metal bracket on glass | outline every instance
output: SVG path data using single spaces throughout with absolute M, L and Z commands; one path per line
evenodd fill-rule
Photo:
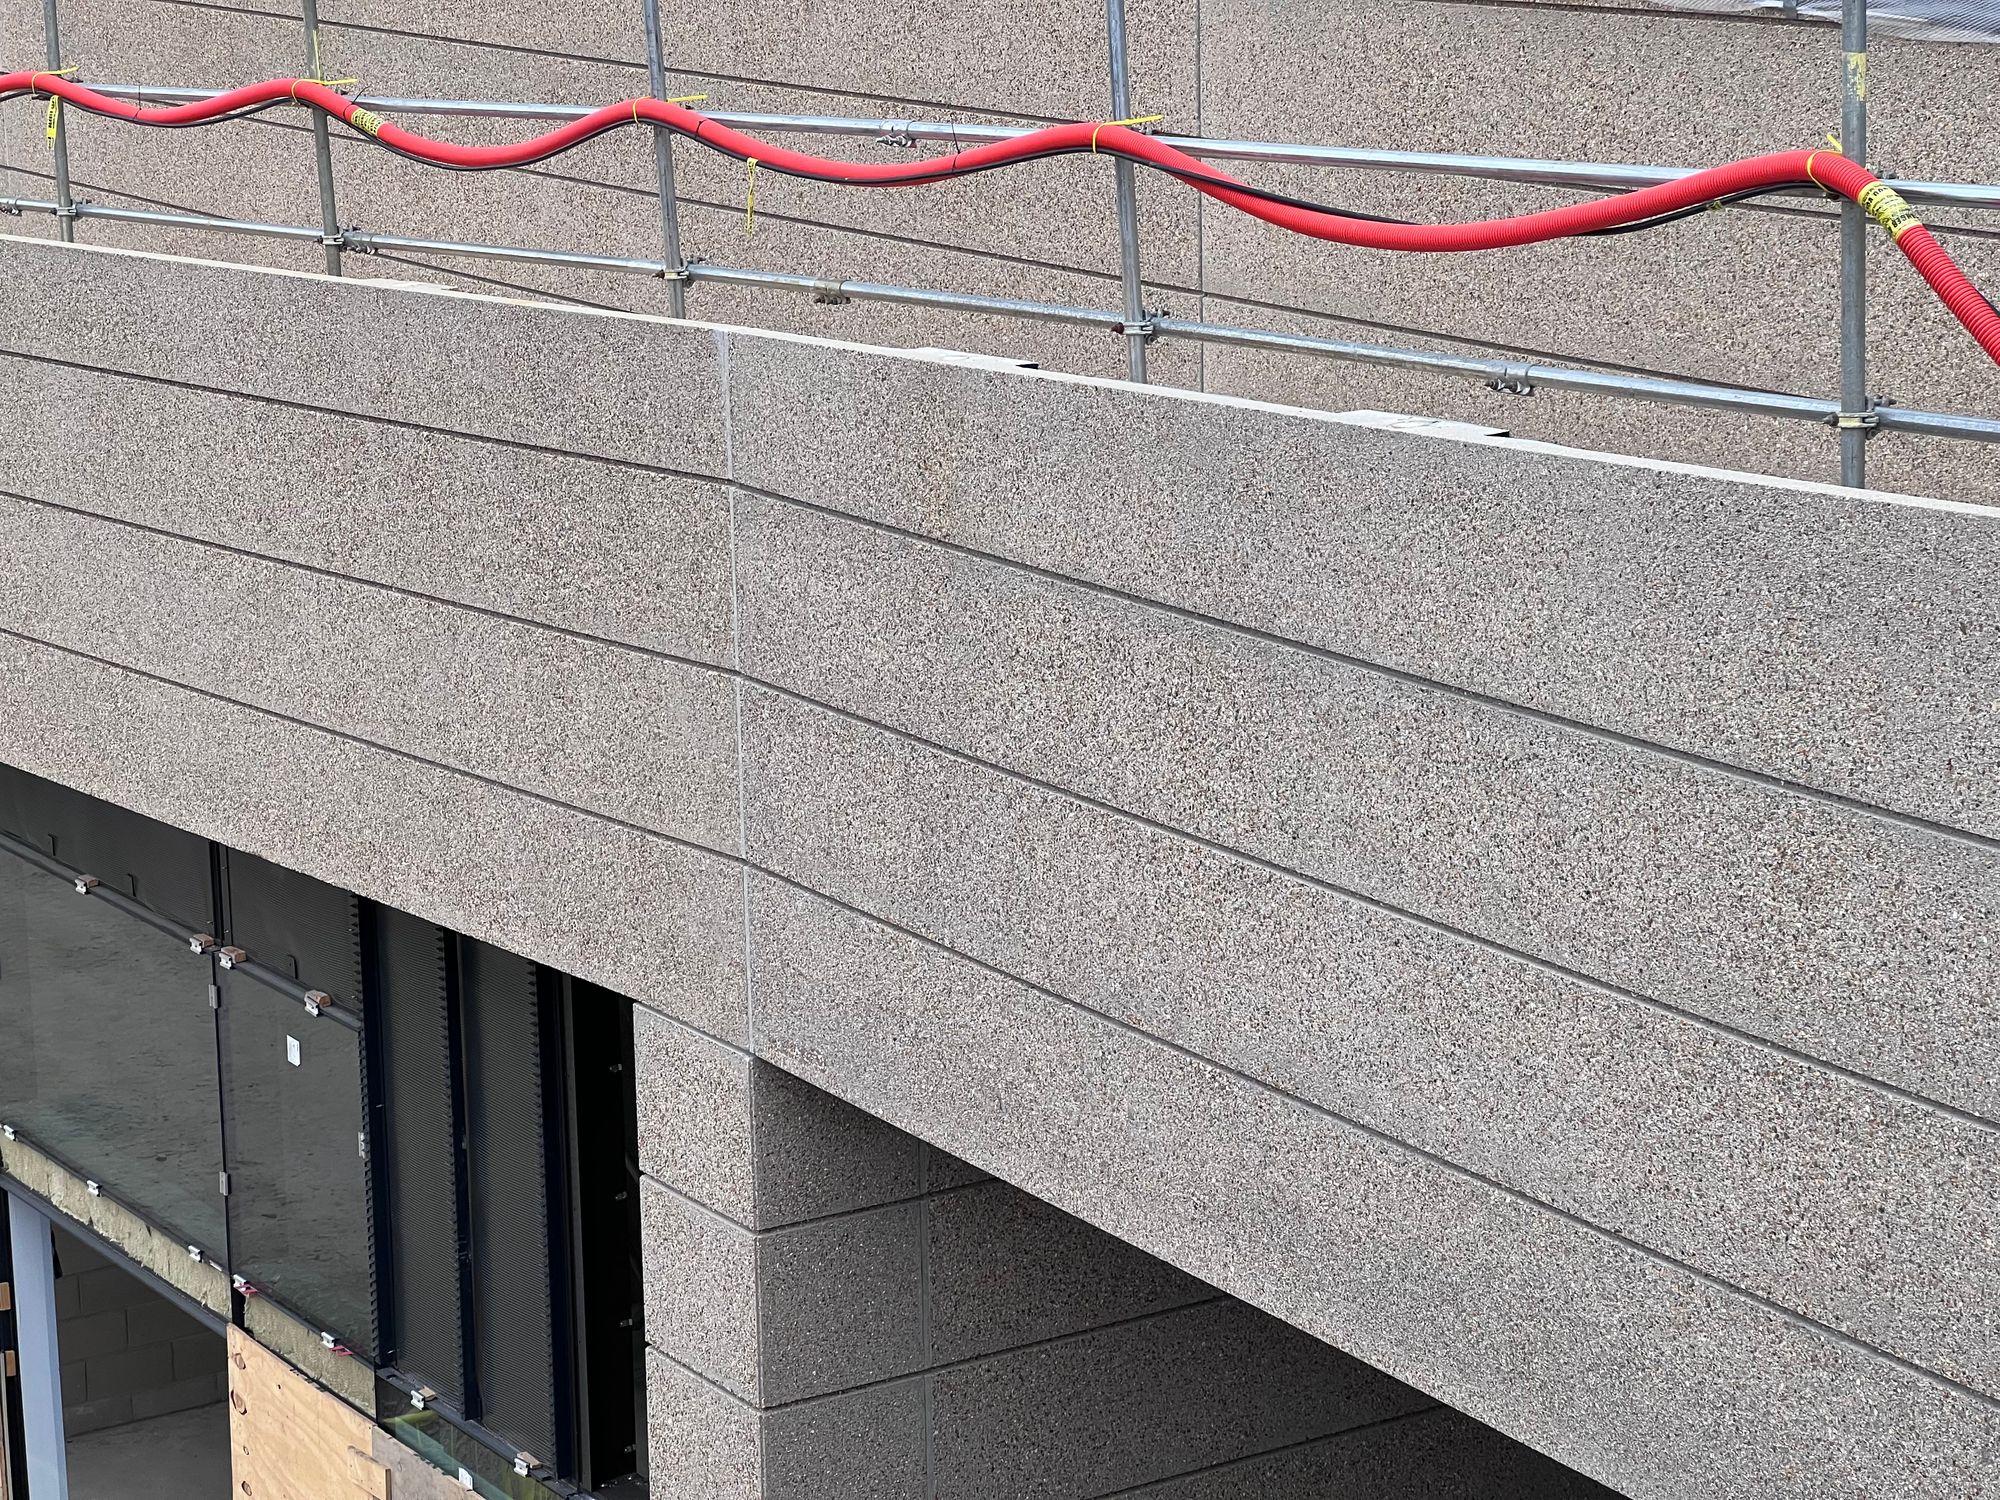
M 529 1477 L 537 1471 L 547 1472 L 538 1459 L 531 1453 L 520 1451 L 514 1457 L 513 1465 L 515 1474 L 520 1477 Z
M 310 1016 L 317 1017 L 322 1014 L 322 1007 L 331 1005 L 332 1001 L 330 995 L 313 989 L 303 996 L 304 1008 Z
M 100 881 L 95 877 L 86 874 L 77 876 L 74 880 L 74 887 L 78 895 L 87 895 L 94 889 L 100 885 Z
M 196 1263 L 202 1263 L 205 1258 L 204 1253 L 199 1246 L 190 1244 L 187 1247 L 191 1260 Z
M 338 1356 L 346 1357 L 352 1354 L 352 1350 L 338 1341 L 334 1334 L 329 1331 L 320 1331 L 319 1336 L 320 1343 L 323 1347 Z
M 409 1393 L 412 1406 L 419 1411 L 427 1409 L 428 1402 L 436 1397 L 436 1391 L 428 1387 L 420 1386 Z
M 260 1294 L 260 1289 L 241 1275 L 232 1275 L 232 1289 L 246 1299 L 254 1298 Z
M 16 1128 L 10 1124 L 0 1125 L 0 1136 L 10 1142 L 17 1140 Z
M 190 951 L 196 955 L 205 955 L 215 947 L 215 941 L 213 936 L 205 933 L 190 934 L 189 941 Z
M 94 1198 L 101 1196 L 101 1184 L 95 1180 L 86 1179 L 86 1190 L 88 1195 Z
M 220 966 L 226 970 L 235 968 L 237 965 L 248 961 L 249 956 L 246 950 L 232 946 L 225 946 L 217 949 L 217 959 Z

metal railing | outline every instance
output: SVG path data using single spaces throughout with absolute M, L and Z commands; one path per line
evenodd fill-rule
M 1511 359 L 1452 354 L 1173 317 L 1145 309 L 1138 226 L 1127 163 L 1119 174 L 1121 311 L 686 261 L 681 248 L 671 131 L 655 128 L 655 184 L 660 202 L 663 256 L 654 258 L 466 242 L 369 231 L 337 223 L 332 160 L 315 133 L 323 223 L 320 228 L 75 202 L 63 169 L 56 200 L 0 199 L 0 213 L 53 213 L 68 231 L 85 218 L 320 244 L 335 275 L 346 253 L 485 260 L 652 277 L 667 283 L 671 314 L 686 316 L 690 288 L 705 283 L 804 294 L 826 302 L 878 302 L 1101 329 L 1126 339 L 1130 379 L 1146 380 L 1146 348 L 1157 339 L 1174 339 L 1268 350 L 1475 380 L 1517 395 L 1549 389 L 1823 424 L 1839 433 L 1843 483 L 1865 483 L 1865 440 L 1877 430 L 2000 443 L 2000 418 L 1903 408 L 1867 394 L 1865 354 L 1865 228 L 1846 205 L 1841 231 L 1841 396 L 1829 400 L 1752 387 Z M 1199 158 L 1378 172 L 1409 172 L 1568 189 L 1623 191 L 1679 180 L 1692 169 L 1161 135 L 1161 139 Z M 712 117 L 745 130 L 863 138 L 901 146 L 941 140 L 964 146 L 1016 138 L 1033 127 L 903 119 L 713 111 Z M 580 118 L 596 106 L 362 94 L 356 101 L 379 114 L 563 122 Z M 1865 14 L 1845 30 L 1843 129 L 1849 140 L 1863 140 Z M 1970 210 L 2000 209 L 2000 185 L 1893 180 L 1906 199 Z M 1131 108 L 1122 0 L 1106 0 L 1115 117 Z M 214 88 L 92 84 L 102 93 L 146 104 L 175 104 L 214 96 Z M 644 0 L 650 92 L 664 98 L 666 78 L 657 0 Z M 317 73 L 320 54 L 313 0 L 306 0 L 307 55 Z M 50 63 L 59 51 L 50 16 Z

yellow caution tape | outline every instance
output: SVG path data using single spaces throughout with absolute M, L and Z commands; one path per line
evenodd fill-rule
M 1127 127 L 1145 124 L 1157 123 L 1164 120 L 1164 114 L 1156 114 L 1147 116 L 1130 118 L 1121 120 L 1101 122 L 1094 126 L 1091 141 L 1091 149 L 1094 154 L 1098 151 L 1097 141 L 1099 132 L 1104 128 L 1119 127 Z
M 49 99 L 45 135 L 48 140 L 53 141 L 57 138 L 60 124 L 60 99 L 52 95 Z
M 1887 183 L 1878 181 L 1870 184 L 1857 195 L 1856 203 L 1880 223 L 1897 242 L 1909 229 L 1918 225 L 1920 221 L 1905 199 Z

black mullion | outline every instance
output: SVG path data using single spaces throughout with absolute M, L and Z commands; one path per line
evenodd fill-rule
M 454 1146 L 453 1172 L 456 1200 L 460 1333 L 460 1375 L 464 1414 L 476 1422 L 484 1413 L 478 1385 L 474 1247 L 470 1179 L 470 1153 L 468 1099 L 470 1093 L 463 1002 L 464 937 L 442 928 L 445 939 L 445 972 L 451 1127 Z
M 378 913 L 375 902 L 357 899 L 360 935 L 362 992 L 358 998 L 361 1017 L 360 1046 L 364 1119 L 368 1142 L 367 1226 L 372 1253 L 372 1295 L 378 1364 L 396 1365 L 404 1335 L 398 1316 L 397 1275 L 394 1235 L 386 1219 L 392 1203 L 390 1179 L 394 1147 L 389 1126 L 387 1036 Z
M 587 1386 L 578 1356 L 584 1289 L 574 1269 L 580 1265 L 581 1214 L 578 1210 L 574 1104 L 577 1094 L 572 1075 L 571 986 L 566 976 L 537 964 L 534 973 L 542 1056 L 542 1080 L 550 1286 L 553 1400 L 558 1450 L 551 1460 L 557 1474 L 579 1475 L 585 1445 L 580 1439 Z M 586 1472 L 580 1476 L 586 1489 L 592 1482 Z

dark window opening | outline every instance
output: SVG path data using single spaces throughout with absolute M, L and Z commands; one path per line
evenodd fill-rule
M 630 1001 L 334 886 L 2 766 L 0 770 L 0 1033 L 0 1119 L 113 1196 L 226 1264 L 247 1295 L 265 1296 L 394 1378 L 383 1419 L 408 1415 L 410 1390 L 424 1391 L 425 1421 L 440 1416 L 589 1490 L 634 1476 L 640 1464 L 644 1372 Z M 101 901 L 75 890 L 78 872 L 102 881 Z M 431 1431 L 436 1447 L 459 1453 L 462 1440 Z

